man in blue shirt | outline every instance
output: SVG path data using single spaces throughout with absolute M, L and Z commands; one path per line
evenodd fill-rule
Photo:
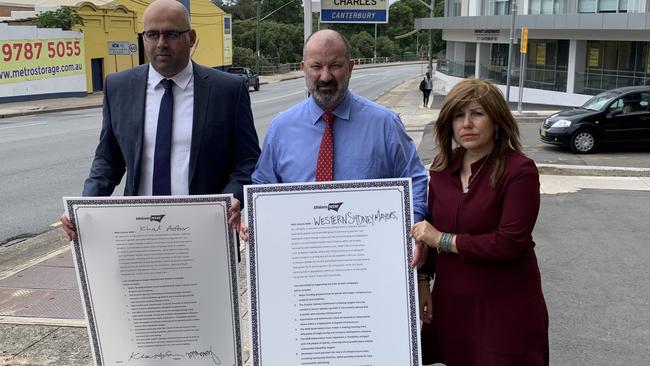
M 272 122 L 264 142 L 261 154 L 252 177 L 253 184 L 312 182 L 323 176 L 319 154 L 328 151 L 330 160 L 326 165 L 331 171 L 325 174 L 326 180 L 350 180 L 412 177 L 415 222 L 422 221 L 426 214 L 426 202 L 427 176 L 414 142 L 407 134 L 402 122 L 395 113 L 384 107 L 350 92 L 348 86 L 354 62 L 351 58 L 349 43 L 343 36 L 332 30 L 321 30 L 311 35 L 305 44 L 301 66 L 304 73 L 310 97 L 278 115 Z M 333 141 L 326 148 L 322 146 L 328 133 L 332 133 Z M 326 115 L 332 113 L 333 122 L 325 122 Z

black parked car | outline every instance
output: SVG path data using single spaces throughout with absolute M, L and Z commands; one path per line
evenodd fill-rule
M 239 75 L 244 78 L 247 88 L 253 87 L 255 91 L 259 91 L 260 87 L 258 75 L 250 69 L 245 67 L 231 67 L 226 70 L 226 72 Z
M 545 143 L 564 146 L 569 146 L 574 153 L 592 153 L 601 145 L 610 144 L 641 144 L 650 143 L 650 86 L 638 86 L 636 87 L 625 87 L 607 91 L 593 97 L 580 107 L 560 112 L 549 117 L 545 121 L 540 129 L 541 140 Z

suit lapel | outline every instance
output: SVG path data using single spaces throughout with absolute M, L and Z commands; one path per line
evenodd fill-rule
M 133 136 L 135 149 L 133 179 L 134 186 L 131 188 L 135 195 L 139 186 L 141 166 L 141 161 L 143 142 L 143 138 L 145 111 L 146 96 L 147 92 L 148 65 L 145 67 L 140 67 L 135 69 L 135 74 L 131 81 L 131 90 L 133 92 L 129 95 L 131 108 L 130 115 L 133 116 Z
M 194 94 L 193 121 L 189 169 L 189 175 L 188 179 L 190 194 L 192 194 L 191 188 L 195 172 L 204 129 L 206 124 L 208 103 L 210 94 L 210 84 L 208 78 L 208 74 L 203 70 L 201 66 L 193 62 L 194 84 Z
M 145 105 L 147 97 L 147 76 L 149 72 L 149 66 L 136 68 L 134 77 L 131 80 L 131 89 L 133 92 L 131 95 L 131 116 L 133 116 L 133 140 L 135 144 L 135 155 L 133 173 L 133 185 L 132 189 L 135 195 L 140 184 L 140 171 L 142 155 L 142 150 L 144 131 L 144 117 Z

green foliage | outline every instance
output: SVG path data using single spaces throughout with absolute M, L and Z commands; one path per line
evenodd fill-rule
M 302 24 L 285 24 L 267 20 L 260 23 L 260 51 L 262 56 L 266 59 L 275 64 L 284 63 L 291 63 L 300 61 L 302 57 L 302 50 L 303 28 Z M 256 42 L 256 37 L 255 20 L 233 22 L 233 44 L 237 46 L 255 50 Z
M 265 0 L 261 2 L 261 17 L 266 20 L 271 20 L 282 23 L 289 24 L 303 24 L 303 15 L 302 0 Z
M 261 14 L 262 18 L 267 17 L 260 24 L 260 51 L 263 58 L 273 64 L 299 62 L 302 57 L 303 35 L 303 13 L 301 0 L 260 0 Z M 414 31 L 415 18 L 426 18 L 430 16 L 430 10 L 417 0 L 399 0 L 390 5 L 389 24 L 377 24 L 377 57 L 394 56 L 417 53 L 426 56 L 428 49 L 429 31 L 419 31 L 404 37 L 397 37 Z M 255 51 L 256 33 L 256 0 L 234 0 L 226 2 L 222 0 L 212 0 L 223 9 L 233 15 L 233 45 Z M 346 36 L 350 40 L 353 57 L 372 57 L 374 53 L 374 44 L 375 24 L 328 24 L 322 23 L 320 29 L 334 29 Z M 433 31 L 433 42 L 434 54 L 440 51 L 444 46 L 441 36 L 441 30 Z M 434 14 L 442 17 L 444 10 L 444 1 L 436 0 Z M 314 14 L 313 23 L 314 31 L 318 26 L 318 15 Z
M 63 6 L 53 11 L 43 12 L 37 15 L 33 22 L 34 25 L 41 28 L 60 28 L 64 30 L 71 30 L 73 25 L 83 25 L 83 18 L 72 8 L 67 6 Z
M 377 57 L 389 57 L 397 55 L 401 52 L 400 51 L 396 44 L 392 41 L 386 36 L 379 36 L 377 39 Z
M 232 14 L 234 20 L 241 20 L 255 18 L 256 16 L 256 8 L 257 2 L 254 0 L 239 0 L 234 3 L 227 5 L 220 6 L 217 4 L 220 8 L 228 13 Z
M 257 65 L 254 50 L 248 48 L 238 47 L 234 47 L 233 54 L 233 66 L 239 66 L 248 67 L 252 69 L 255 69 Z M 260 67 L 269 66 L 270 64 L 264 57 L 260 57 L 259 63 Z
M 254 51 L 248 48 L 240 47 L 233 47 L 233 58 L 232 62 L 233 66 L 237 66 L 254 67 L 256 65 Z
M 373 57 L 374 51 L 374 37 L 367 32 L 363 31 L 350 36 L 349 40 L 353 58 L 368 58 Z

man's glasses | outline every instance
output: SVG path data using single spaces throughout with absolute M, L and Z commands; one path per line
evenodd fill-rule
M 165 31 L 161 32 L 152 30 L 143 32 L 143 36 L 146 40 L 151 41 L 158 41 L 161 35 L 165 40 L 173 41 L 178 39 L 181 35 L 190 31 L 189 29 L 182 31 Z

